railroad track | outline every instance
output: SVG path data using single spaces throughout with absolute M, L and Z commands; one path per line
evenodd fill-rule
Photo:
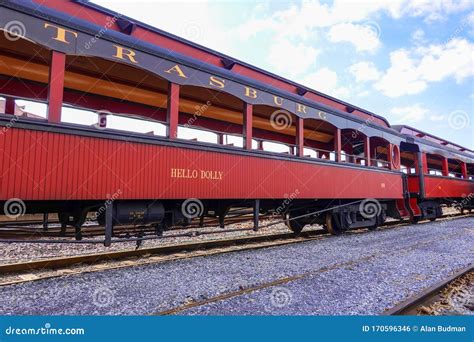
M 187 243 L 134 250 L 129 250 L 54 258 L 28 262 L 0 265 L 0 286 L 20 283 L 54 277 L 135 266 L 174 260 L 225 253 L 236 251 L 255 249 L 277 246 L 332 237 L 329 233 L 321 229 L 302 232 L 298 237 L 293 232 L 250 236 L 225 239 L 221 239 Z M 405 221 L 390 221 L 378 229 L 382 230 L 397 226 L 404 226 L 410 223 Z M 364 229 L 349 231 L 348 234 L 356 234 L 365 233 Z M 470 215 L 448 215 L 445 219 L 455 218 L 461 216 L 468 217 Z
M 299 274 L 280 278 L 266 282 L 229 292 L 221 294 L 200 300 L 195 300 L 175 306 L 175 307 L 154 312 L 152 315 L 163 316 L 180 314 L 188 310 L 212 304 L 249 294 L 254 292 L 288 284 L 292 282 L 304 279 L 315 275 L 320 274 L 337 269 L 347 268 L 361 263 L 365 263 L 380 257 L 383 253 L 377 253 L 366 255 L 346 261 Z M 428 241 L 417 242 L 410 246 L 404 246 L 390 251 L 389 254 L 401 251 L 413 250 L 438 240 L 436 239 Z
M 42 224 L 38 221 L 13 221 L 9 223 L 0 224 L 0 237 L 5 243 L 7 239 L 18 240 L 31 240 L 43 238 L 61 238 L 74 237 L 75 232 L 73 227 L 67 227 L 65 235 L 61 236 L 61 229 L 57 222 L 53 224 L 57 226 L 50 227 L 46 230 L 36 227 Z M 127 225 L 123 226 L 118 226 L 114 228 L 114 232 L 115 236 L 139 236 L 137 235 L 147 236 L 155 234 L 155 229 L 150 226 L 140 226 Z M 198 219 L 185 226 L 171 227 L 165 232 L 185 231 L 191 229 L 215 227 L 219 225 L 218 219 L 214 218 L 206 218 L 203 222 L 202 226 L 198 223 Z M 104 226 L 94 224 L 82 227 L 83 238 L 92 238 L 100 236 L 104 236 L 105 228 Z M 252 215 L 245 215 L 236 217 L 230 217 L 225 220 L 225 224 L 228 225 L 246 222 L 252 219 Z M 265 220 L 272 217 L 272 215 L 260 215 L 260 220 Z
M 20 283 L 65 275 L 84 273 L 108 269 L 114 269 L 160 262 L 164 261 L 190 258 L 200 256 L 205 256 L 243 250 L 263 248 L 313 240 L 328 234 L 322 230 L 312 230 L 296 236 L 292 233 L 285 233 L 234 238 L 204 241 L 142 249 L 111 252 L 49 259 L 37 261 L 0 265 L 0 275 L 4 275 L 0 281 L 0 286 Z M 74 266 L 80 266 L 76 271 L 69 269 Z M 43 275 L 34 273 L 48 271 Z
M 419 315 L 421 309 L 430 305 L 438 301 L 441 297 L 441 292 L 446 288 L 453 282 L 469 273 L 474 272 L 474 265 L 471 264 L 470 266 L 457 272 L 456 273 L 440 282 L 409 298 L 393 308 L 389 310 L 384 313 L 386 315 Z
M 72 227 L 67 228 L 65 235 L 61 236 L 59 226 L 47 228 L 46 232 L 43 228 L 34 227 L 40 225 L 35 221 L 25 221 L 25 224 L 17 223 L 22 221 L 14 221 L 9 224 L 0 225 L 0 242 L 32 241 L 39 240 L 43 238 L 50 238 L 51 242 L 55 242 L 54 238 L 61 238 L 56 242 L 67 242 L 61 239 L 66 238 L 74 238 L 75 233 Z M 166 232 L 167 234 L 159 238 L 171 238 L 176 237 L 168 233 L 178 232 L 182 235 L 196 236 L 201 234 L 199 230 L 193 232 L 192 229 L 214 228 L 220 224 L 216 218 L 206 218 L 202 226 L 195 220 L 186 226 L 170 227 Z M 137 226 L 128 225 L 124 226 L 118 226 L 114 228 L 114 237 L 125 239 L 140 236 L 148 240 L 150 236 L 155 236 L 155 228 L 148 226 Z M 105 226 L 97 225 L 88 225 L 82 227 L 82 234 L 85 239 L 104 236 Z M 231 217 L 225 220 L 226 225 L 238 224 L 252 220 L 252 214 Z M 273 215 L 260 215 L 260 220 L 263 221 L 273 218 Z M 444 215 L 443 217 L 453 217 L 466 215 L 461 213 Z M 383 225 L 389 225 L 408 221 L 389 221 Z M 203 235 L 211 233 L 204 232 Z

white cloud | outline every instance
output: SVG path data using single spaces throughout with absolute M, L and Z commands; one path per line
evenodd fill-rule
M 363 98 L 361 97 L 365 97 L 371 94 L 372 93 L 368 90 L 363 90 L 361 91 L 357 93 L 356 92 L 356 97 Z
M 231 55 L 234 51 L 232 39 L 229 39 L 229 35 L 233 35 L 230 27 L 225 27 L 215 20 L 215 12 L 209 1 L 203 0 L 187 0 L 185 4 L 180 1 L 174 1 L 134 0 L 136 1 L 128 0 L 117 1 L 111 0 L 95 0 L 94 2 L 100 5 L 126 15 L 155 27 L 205 46 Z M 161 7 L 167 10 L 156 10 Z
M 420 80 L 416 68 L 415 61 L 412 60 L 408 52 L 402 49 L 390 53 L 391 66 L 377 83 L 375 83 L 375 88 L 387 96 L 392 97 L 398 97 L 404 95 L 416 94 L 421 92 L 426 89 L 427 85 L 424 80 Z
M 323 43 L 316 40 L 325 29 L 332 42 L 347 42 L 353 45 L 358 52 L 374 52 L 380 45 L 379 33 L 383 34 L 375 21 L 384 14 L 396 19 L 406 16 L 423 18 L 430 21 L 440 20 L 450 14 L 465 11 L 469 16 L 469 8 L 473 8 L 474 0 L 400 0 L 358 1 L 336 0 L 332 3 L 321 0 L 304 0 L 300 3 L 278 6 L 281 10 L 271 12 L 267 3 L 263 3 L 237 27 L 232 26 L 228 9 L 232 7 L 203 0 L 193 0 L 186 3 L 187 10 L 183 12 L 183 2 L 161 1 L 161 5 L 166 6 L 166 11 L 156 11 L 156 2 L 151 0 L 139 0 L 139 6 L 131 6 L 132 1 L 95 0 L 95 2 L 157 27 L 265 68 L 271 68 L 290 77 L 301 76 L 304 72 L 309 83 L 334 94 L 347 93 L 347 87 L 338 87 L 337 74 L 332 70 L 323 68 L 311 74 L 311 69 L 319 53 L 323 51 Z M 464 40 L 454 39 L 444 45 L 431 45 L 424 50 L 420 49 L 395 50 L 391 55 L 391 66 L 383 73 L 374 68 L 365 71 L 351 70 L 358 81 L 376 81 L 375 88 L 392 97 L 418 93 L 424 90 L 430 82 L 436 82 L 451 77 L 460 82 L 472 75 L 472 44 Z M 255 36 L 264 33 L 256 39 L 263 54 L 254 53 L 255 47 L 244 40 L 248 37 Z M 315 80 L 314 75 L 326 77 L 326 82 L 321 84 Z
M 313 30 L 319 28 L 329 28 L 335 25 L 347 23 L 355 23 L 360 24 L 384 12 L 396 20 L 404 16 L 421 17 L 428 21 L 443 20 L 447 15 L 463 11 L 474 7 L 474 2 L 470 0 L 395 0 L 359 1 L 335 0 L 332 5 L 316 0 L 307 0 L 298 5 L 293 4 L 286 8 L 265 16 L 252 18 L 242 24 L 239 31 L 245 37 L 249 37 L 264 31 L 273 31 L 277 36 L 308 38 Z
M 418 29 L 412 33 L 411 37 L 414 42 L 418 44 L 421 43 L 425 42 L 425 33 L 422 29 Z
M 435 122 L 437 122 L 445 120 L 445 115 L 439 114 L 431 114 L 429 109 L 419 104 L 414 104 L 414 105 L 399 107 L 395 107 L 390 110 L 390 115 L 391 113 L 394 118 L 395 123 L 401 123 L 411 125 L 424 121 L 429 120 Z
M 346 42 L 352 44 L 358 52 L 368 51 L 369 52 L 375 52 L 380 47 L 381 43 L 378 36 L 379 32 L 373 25 L 345 23 L 338 24 L 331 27 L 328 34 L 328 38 L 332 43 Z
M 328 68 L 324 67 L 316 71 L 305 76 L 301 81 L 301 83 L 307 86 L 316 90 L 332 96 L 339 97 L 345 97 L 349 96 L 349 89 L 344 87 L 338 87 L 338 76 L 336 72 Z
M 281 72 L 290 77 L 304 73 L 315 61 L 319 52 L 319 51 L 312 47 L 303 43 L 293 44 L 288 39 L 277 39 L 271 46 L 268 54 L 267 61 L 276 71 Z
M 474 62 L 473 58 L 474 44 L 464 39 L 454 39 L 445 44 L 420 47 L 410 50 L 400 49 L 395 51 L 390 54 L 391 65 L 379 81 L 375 84 L 375 88 L 387 96 L 392 97 L 397 97 L 405 95 L 417 94 L 425 90 L 430 82 L 438 82 L 448 78 L 453 78 L 460 84 L 464 79 L 474 75 Z
M 443 45 L 431 45 L 425 48 L 423 47 L 416 50 L 417 55 L 424 56 L 420 61 L 418 69 L 422 77 L 428 81 L 432 82 L 439 81 L 451 76 L 455 78 L 456 82 L 461 83 L 463 79 L 474 75 L 474 44 L 464 39 L 454 39 Z
M 429 111 L 428 109 L 418 104 L 402 107 L 395 107 L 390 110 L 390 113 L 393 114 L 397 123 L 403 123 L 408 125 L 422 121 L 425 119 L 426 115 Z
M 470 12 L 467 17 L 468 18 L 466 18 L 469 24 L 474 24 L 474 11 L 472 12 Z
M 445 116 L 443 115 L 431 115 L 429 118 L 429 120 L 434 121 L 441 121 L 445 120 Z
M 469 0 L 417 0 L 409 2 L 405 8 L 404 12 L 410 16 L 419 17 L 424 17 L 425 22 L 431 22 L 445 20 L 447 15 L 460 12 L 468 9 L 473 7 L 473 2 Z
M 375 81 L 375 80 L 379 79 L 380 75 L 380 71 L 377 68 L 373 62 L 369 62 L 363 61 L 352 65 L 349 67 L 349 71 L 353 74 L 357 82 Z

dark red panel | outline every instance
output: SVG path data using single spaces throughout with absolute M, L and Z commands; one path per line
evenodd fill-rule
M 167 111 L 168 133 L 168 137 L 174 140 L 177 136 L 177 132 L 179 116 L 179 104 L 180 98 L 179 100 L 180 85 L 173 83 L 169 83 L 168 91 L 167 106 Z
M 8 114 L 15 114 L 15 102 L 14 98 L 8 97 L 7 97 L 5 101 L 5 113 Z
M 419 185 L 419 177 L 414 175 L 410 175 L 412 176 L 408 176 L 408 186 L 409 192 L 414 193 L 419 193 L 420 190 Z
M 252 148 L 253 126 L 252 128 L 253 116 L 253 108 L 252 104 L 244 103 L 243 124 L 243 125 L 244 146 L 247 150 L 251 150 Z
M 334 142 L 334 150 L 336 154 L 336 161 L 341 161 L 341 149 L 342 145 L 341 138 L 341 131 L 340 129 L 336 129 L 335 133 Z
M 303 156 L 304 144 L 304 123 L 302 118 L 298 117 L 297 119 L 296 128 L 296 139 L 295 143 L 297 147 L 297 155 L 299 156 Z
M 48 112 L 47 116 L 49 122 L 55 123 L 59 123 L 61 120 L 61 114 L 63 103 L 64 80 L 65 66 L 66 55 L 60 52 L 52 51 L 51 54 L 51 64 L 49 76 L 48 95 Z
M 425 192 L 427 198 L 459 198 L 464 197 L 470 194 L 474 193 L 474 182 L 466 180 L 444 177 L 434 177 L 425 175 Z
M 183 199 L 193 197 L 204 199 L 219 198 L 284 198 L 298 189 L 299 198 L 402 198 L 402 184 L 400 175 L 371 170 L 363 170 L 340 166 L 333 166 L 234 154 L 119 141 L 115 140 L 11 128 L 0 139 L 0 151 L 3 160 L 0 199 L 19 197 L 25 200 L 105 199 L 120 191 L 119 199 Z M 182 177 L 173 176 L 173 169 L 178 169 Z M 196 178 L 186 177 L 193 172 L 198 173 Z M 206 171 L 215 177 L 204 177 Z

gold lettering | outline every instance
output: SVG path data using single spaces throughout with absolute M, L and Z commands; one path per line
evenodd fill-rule
M 194 179 L 220 180 L 224 179 L 223 178 L 223 171 L 211 170 L 184 169 L 171 168 L 171 178 Z
M 306 113 L 306 106 L 299 104 L 297 104 L 297 111 L 299 112 Z
M 215 180 L 222 180 L 223 175 L 223 171 L 211 170 L 201 170 L 201 174 L 200 178 L 202 179 Z
M 209 84 L 218 88 L 224 88 L 225 84 L 224 85 L 225 81 L 224 79 L 220 79 L 214 76 L 210 76 L 210 82 Z
M 45 23 L 44 26 L 45 29 L 51 27 L 56 29 L 56 37 L 52 38 L 55 40 L 68 44 L 70 44 L 70 42 L 66 40 L 66 33 L 71 33 L 76 39 L 78 36 L 78 34 L 76 32 L 57 26 L 47 23 Z
M 175 65 L 175 66 L 165 71 L 167 73 L 171 74 L 173 70 L 175 72 L 179 75 L 179 76 L 183 78 L 187 78 L 187 77 L 181 69 L 179 65 Z
M 274 103 L 279 106 L 282 106 L 283 104 L 283 99 L 276 96 L 274 96 Z
M 324 119 L 322 120 L 327 120 L 327 117 L 325 112 L 319 111 L 318 114 L 319 118 Z
M 255 89 L 247 87 L 245 87 L 245 96 L 252 98 L 257 98 L 257 91 Z
M 116 45 L 112 45 L 115 47 L 116 47 L 116 54 L 112 57 L 115 57 L 124 60 L 125 58 L 124 59 L 125 56 L 133 63 L 139 64 L 138 63 L 135 59 L 135 57 L 136 53 L 132 50 Z

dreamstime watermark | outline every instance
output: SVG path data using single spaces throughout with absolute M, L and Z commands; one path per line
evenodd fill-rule
M 13 116 L 10 120 L 0 131 L 0 135 L 6 134 L 8 130 L 13 127 L 15 123 L 19 120 L 19 116 L 15 115 L 13 115 Z
M 278 308 L 283 308 L 288 306 L 292 303 L 293 297 L 293 296 L 292 292 L 288 289 L 284 287 L 274 287 L 271 292 L 270 295 L 270 301 L 272 306 Z
M 375 118 L 372 116 L 371 116 L 365 120 L 363 124 L 358 127 L 357 129 L 352 131 L 352 138 L 355 139 L 361 134 L 363 134 L 367 127 L 373 122 Z
M 4 207 L 4 213 L 7 217 L 11 219 L 15 219 L 19 217 L 24 215 L 26 212 L 26 205 L 22 199 L 18 198 L 10 198 L 5 202 Z
M 205 104 L 194 106 L 195 110 L 192 117 L 188 119 L 188 120 L 184 126 L 184 127 L 188 128 L 194 124 L 198 119 L 200 117 L 212 106 L 212 102 L 208 100 Z
M 113 202 L 119 198 L 122 193 L 122 189 L 118 189 L 115 193 L 111 195 L 107 195 L 107 199 L 103 205 L 90 217 L 86 220 L 86 222 L 95 221 L 100 217 L 98 216 L 104 215 L 108 207 L 113 204 Z
M 110 17 L 109 16 L 106 18 L 106 22 L 103 28 L 96 33 L 89 41 L 84 44 L 84 49 L 88 50 L 100 39 L 101 39 L 106 32 L 120 19 L 122 15 L 116 15 L 118 16 Z
M 382 30 L 381 30 L 380 26 L 377 22 L 373 21 L 366 21 L 362 23 L 362 25 L 367 31 L 369 33 L 367 38 L 370 39 L 378 39 L 381 35 Z
M 462 196 L 462 200 L 458 202 L 457 201 L 454 205 L 458 210 L 462 210 L 466 208 L 470 208 L 472 203 L 474 199 L 474 193 L 470 193 L 468 194 L 463 194 Z
M 45 323 L 43 327 L 34 328 L 28 327 L 25 328 L 21 327 L 14 327 L 10 326 L 5 329 L 5 334 L 8 335 L 85 335 L 85 328 L 53 328 L 50 323 Z
M 115 294 L 110 288 L 101 286 L 95 290 L 94 291 L 92 297 L 92 301 L 94 305 L 98 307 L 103 308 L 107 307 L 113 304 L 115 300 Z
M 360 203 L 359 207 L 359 211 L 361 214 L 361 216 L 367 219 L 371 219 L 376 217 L 380 214 L 382 209 L 381 205 L 379 201 L 375 199 L 365 199 Z
M 26 33 L 26 27 L 21 21 L 15 20 L 9 22 L 5 25 L 3 29 L 4 31 L 4 35 L 6 39 L 13 42 L 25 37 Z
M 112 115 L 112 112 L 111 112 L 107 110 L 98 110 L 96 113 L 98 117 L 98 123 L 94 126 L 97 126 L 95 127 L 101 130 L 105 130 L 107 127 L 107 123 L 108 117 Z
M 187 39 L 192 40 L 196 40 L 202 37 L 203 33 L 203 30 L 201 25 L 197 22 L 187 22 L 182 28 L 182 35 Z
M 452 112 L 451 112 L 448 117 L 448 123 L 450 127 L 456 130 L 460 130 L 469 126 L 470 124 L 470 119 L 468 115 L 465 111 L 457 110 Z
M 270 123 L 272 127 L 276 130 L 283 130 L 288 128 L 291 127 L 293 121 L 291 113 L 286 110 L 282 109 L 280 109 L 273 112 L 270 117 Z
M 182 203 L 181 208 L 181 212 L 183 216 L 189 219 L 197 218 L 198 217 L 202 215 L 204 211 L 204 207 L 203 202 L 196 198 L 189 198 L 191 199 L 187 199 Z
M 281 215 L 287 211 L 287 210 L 290 206 L 293 200 L 297 198 L 300 193 L 301 192 L 297 189 L 292 193 L 290 195 L 286 194 L 284 196 L 285 199 L 283 200 L 282 204 L 279 205 L 272 214 L 273 216 L 277 216 Z
M 461 25 L 457 26 L 455 30 L 453 32 L 448 38 L 445 42 L 444 45 L 446 45 L 453 40 L 459 37 L 459 36 L 464 30 L 468 25 L 468 21 L 464 21 Z

